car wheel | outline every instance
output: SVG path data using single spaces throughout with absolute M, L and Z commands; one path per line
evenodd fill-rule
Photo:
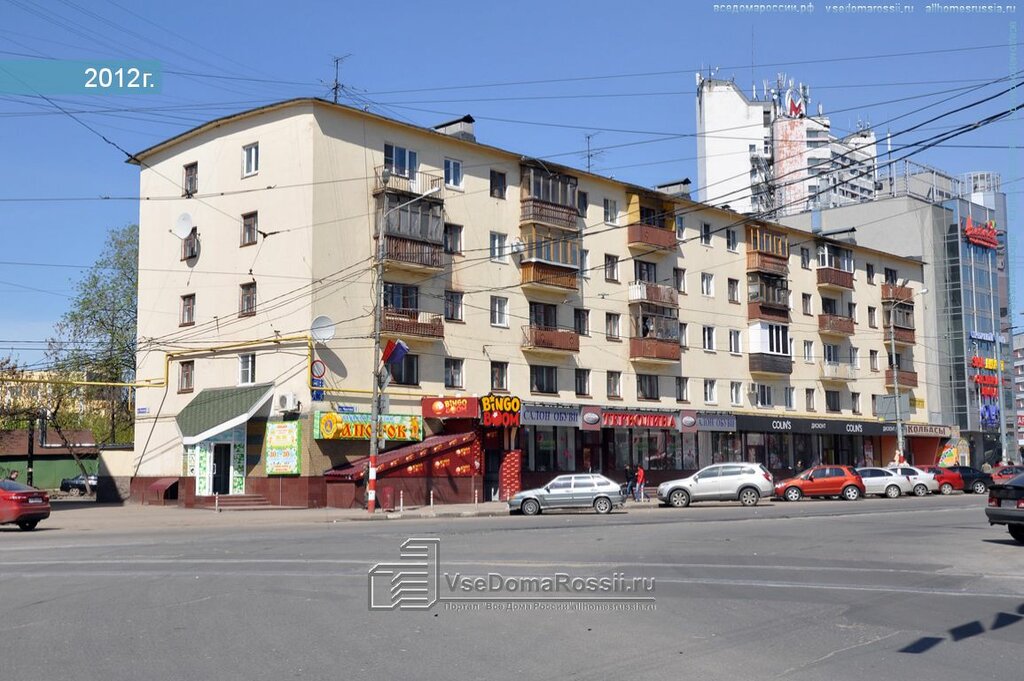
M 894 485 L 888 485 L 885 490 L 885 496 L 889 498 L 896 498 L 900 496 L 901 492 L 898 486 Z M 844 489 L 844 496 L 847 496 L 847 491 Z
M 842 493 L 842 497 L 846 500 L 851 501 L 855 501 L 859 499 L 861 494 L 859 489 L 853 485 L 849 485 L 843 489 Z M 898 493 L 898 487 L 897 490 Z
M 914 495 L 920 497 L 927 496 L 928 492 L 926 485 L 922 484 L 918 484 L 914 486 L 913 491 Z
M 69 490 L 69 491 L 71 495 L 77 497 L 82 495 L 82 491 L 79 487 L 74 487 Z
M 940 493 L 943 495 L 949 495 L 952 493 L 953 489 L 952 485 L 948 482 L 942 484 L 940 488 Z
M 612 508 L 612 502 L 606 497 L 598 497 L 593 504 L 594 510 L 599 514 L 606 514 L 610 512 Z
M 786 501 L 794 502 L 798 501 L 802 498 L 803 494 L 799 488 L 795 487 L 788 487 L 784 492 L 783 496 Z
M 530 516 L 539 514 L 541 509 L 539 503 L 533 499 L 526 499 L 521 506 L 521 510 L 524 515 Z
M 739 501 L 744 506 L 756 506 L 760 498 L 760 495 L 758 491 L 748 487 L 743 489 L 739 493 Z
M 690 495 L 685 490 L 677 489 L 671 492 L 669 496 L 669 504 L 675 508 L 684 508 L 688 506 L 690 502 Z
M 1011 536 L 1018 542 L 1024 544 L 1024 524 L 1009 524 L 1008 529 Z
M 30 521 L 19 521 L 17 524 L 20 529 L 24 531 L 30 531 L 35 530 L 38 524 L 39 520 L 32 520 Z
M 986 484 L 982 481 L 978 480 L 973 483 L 971 490 L 973 493 L 981 495 L 986 493 L 987 489 Z

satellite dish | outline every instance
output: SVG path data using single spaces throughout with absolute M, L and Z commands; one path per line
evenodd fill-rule
M 182 213 L 177 219 L 171 232 L 180 239 L 185 239 L 190 235 L 194 228 L 193 220 L 189 213 Z
M 324 315 L 320 315 L 313 320 L 310 329 L 310 334 L 314 340 L 321 343 L 325 343 L 335 337 L 335 325 L 332 319 L 328 316 Z

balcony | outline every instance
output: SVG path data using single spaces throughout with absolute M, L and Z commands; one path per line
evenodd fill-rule
M 885 373 L 885 384 L 886 388 L 895 387 L 895 380 L 897 376 L 901 390 L 905 388 L 913 388 L 918 387 L 918 381 L 917 372 L 911 371 L 887 369 Z
M 630 360 L 672 363 L 681 361 L 681 350 L 678 339 L 638 338 L 632 337 L 630 341 Z
M 818 314 L 819 326 L 819 333 L 824 334 L 850 336 L 854 334 L 854 322 L 852 318 L 831 314 Z
M 521 284 L 524 289 L 532 289 L 542 291 L 553 291 L 563 293 L 567 290 L 576 290 L 578 286 L 578 268 L 568 266 L 562 267 L 542 262 L 521 262 Z
M 747 272 L 760 272 L 786 277 L 788 274 L 788 260 L 786 257 L 772 253 L 754 250 L 747 250 Z
M 381 332 L 386 335 L 404 338 L 413 337 L 435 340 L 444 338 L 444 326 L 442 314 L 427 313 L 414 309 L 385 308 L 381 322 Z
M 627 226 L 627 246 L 632 249 L 673 251 L 678 247 L 675 231 L 656 226 L 640 223 L 634 223 Z
M 520 223 L 536 223 L 573 231 L 579 231 L 579 214 L 576 208 L 548 202 L 534 198 L 524 198 L 521 203 L 521 212 Z
M 817 287 L 844 290 L 851 290 L 854 288 L 853 279 L 853 273 L 832 267 L 817 267 Z
M 882 302 L 900 302 L 905 303 L 913 298 L 914 294 L 913 288 L 886 283 L 881 286 Z
M 822 381 L 827 381 L 844 382 L 856 380 L 856 369 L 853 364 L 842 362 L 822 362 L 819 366 L 819 376 Z
M 445 269 L 449 256 L 443 252 L 443 246 L 435 244 L 392 236 L 387 236 L 384 242 L 384 265 L 390 269 L 405 269 L 417 271 Z
M 898 326 L 895 326 L 886 331 L 887 340 L 890 333 L 892 334 L 894 342 L 898 345 L 914 345 L 916 341 L 915 330 L 908 328 L 902 328 Z
M 435 191 L 427 199 L 436 201 L 443 200 L 444 186 L 443 177 L 417 171 L 412 178 L 399 175 L 393 172 L 389 174 L 388 182 L 384 184 L 383 175 L 384 166 L 377 166 L 374 170 L 375 179 L 373 193 L 377 195 L 386 191 L 403 193 L 414 197 L 431 190 Z
M 781 355 L 762 353 L 753 353 L 749 355 L 749 372 L 756 374 L 780 374 L 789 375 L 793 373 L 793 363 L 791 357 L 785 355 Z
M 522 329 L 523 333 L 522 350 L 559 354 L 579 352 L 579 335 L 572 330 L 530 325 L 524 325 Z
M 641 281 L 635 281 L 630 283 L 628 290 L 628 303 L 645 303 L 673 307 L 678 307 L 678 293 L 674 287 Z

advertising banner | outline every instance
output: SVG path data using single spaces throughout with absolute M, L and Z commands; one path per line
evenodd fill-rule
M 371 413 L 362 413 L 314 412 L 314 439 L 341 440 L 369 440 L 372 435 Z M 411 415 L 396 415 L 384 414 L 379 417 L 382 431 L 381 438 L 388 441 L 421 441 L 423 437 L 423 424 L 421 416 Z
M 267 476 L 278 475 L 301 475 L 301 422 L 297 421 L 289 422 L 267 423 L 265 437 L 265 452 L 266 472 Z

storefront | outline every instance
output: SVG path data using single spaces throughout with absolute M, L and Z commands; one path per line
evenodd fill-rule
M 896 424 L 873 421 L 850 421 L 839 419 L 801 419 L 772 416 L 736 415 L 737 427 L 741 435 L 745 461 L 760 463 L 773 472 L 797 471 L 808 467 L 820 465 L 847 465 L 851 466 L 884 465 L 888 463 L 885 452 L 886 439 L 896 435 Z

